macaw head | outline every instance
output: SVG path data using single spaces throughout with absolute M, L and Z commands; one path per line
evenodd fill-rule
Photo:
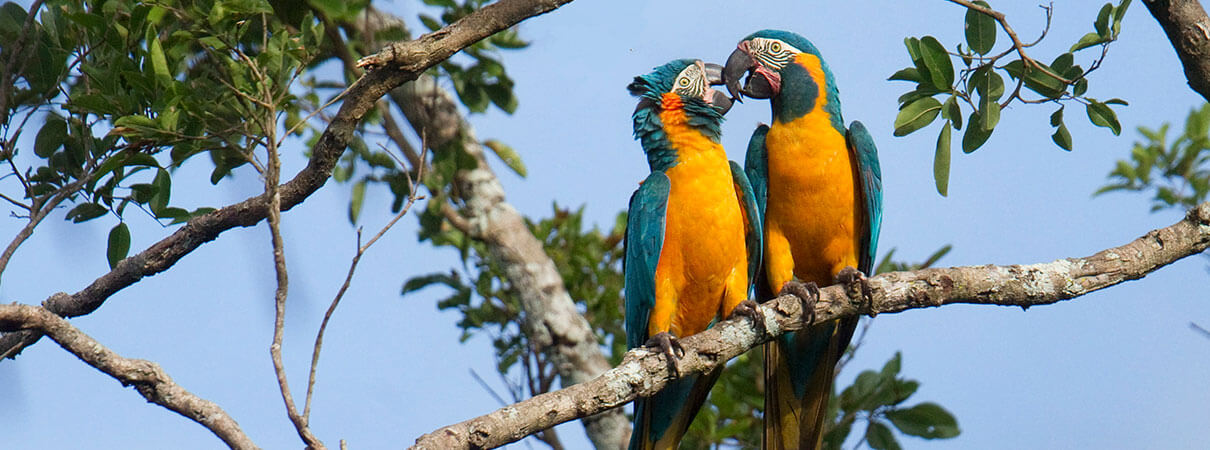
M 819 52 L 812 43 L 805 38 L 792 32 L 777 30 L 763 30 L 752 34 L 742 40 L 727 60 L 723 73 L 723 77 L 728 90 L 735 99 L 740 100 L 742 94 L 752 98 L 765 99 L 776 97 L 781 93 L 783 76 L 783 71 L 802 53 L 808 53 L 820 57 Z M 741 79 L 746 73 L 747 77 L 741 87 Z M 823 80 L 815 80 L 822 84 Z
M 710 87 L 723 84 L 722 72 L 723 67 L 716 64 L 708 64 L 696 59 L 678 59 L 657 67 L 649 74 L 635 77 L 633 81 L 628 87 L 631 94 L 641 98 L 635 113 L 645 109 L 660 110 L 678 107 L 684 108 L 687 114 L 700 114 L 720 118 L 731 108 L 732 101 L 726 94 Z

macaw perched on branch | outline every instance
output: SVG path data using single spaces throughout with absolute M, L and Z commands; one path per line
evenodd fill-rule
M 756 305 L 749 297 L 761 253 L 759 220 L 748 178 L 737 164 L 729 161 L 719 141 L 721 119 L 732 103 L 727 95 L 710 87 L 722 83 L 720 66 L 683 58 L 656 68 L 650 74 L 636 77 L 627 89 L 641 99 L 633 115 L 634 134 L 646 154 L 651 173 L 631 197 L 625 243 L 625 320 L 628 348 L 647 345 L 668 354 L 675 373 L 677 357 L 683 353 L 677 340 L 703 331 L 720 318 L 737 312 L 755 318 Z M 630 449 L 676 448 L 722 369 L 706 374 L 692 375 L 677 379 L 655 395 L 637 400 Z
M 750 141 L 745 165 L 764 224 L 764 278 L 758 285 L 758 297 L 769 298 L 773 292 L 791 292 L 804 299 L 804 311 L 813 311 L 819 286 L 840 281 L 869 293 L 863 274 L 872 270 L 881 222 L 881 177 L 876 147 L 864 126 L 855 121 L 845 130 L 834 76 L 813 44 L 799 35 L 787 31 L 763 30 L 744 38 L 730 56 L 724 70 L 725 83 L 732 95 L 771 100 L 772 126 L 759 125 Z M 831 394 L 835 365 L 848 346 L 858 319 L 851 317 L 785 335 L 765 347 L 766 388 L 764 447 L 774 449 L 813 449 L 821 447 L 828 398 Z

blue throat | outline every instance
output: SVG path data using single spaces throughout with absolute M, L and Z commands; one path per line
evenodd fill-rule
M 659 116 L 659 109 L 653 106 L 636 110 L 633 116 L 634 137 L 639 139 L 643 150 L 646 154 L 650 169 L 654 171 L 666 171 L 677 164 L 677 150 L 673 148 Z M 684 110 L 688 120 L 688 125 L 716 143 L 720 142 L 722 114 L 700 99 L 683 99 Z M 642 97 L 659 102 L 658 98 L 654 99 L 647 94 Z

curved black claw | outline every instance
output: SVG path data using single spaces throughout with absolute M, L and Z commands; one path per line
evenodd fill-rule
M 785 283 L 778 295 L 793 295 L 800 299 L 802 306 L 802 322 L 804 327 L 812 324 L 815 319 L 815 309 L 820 297 L 820 290 L 816 283 L 812 282 L 803 283 L 796 280 L 792 280 Z
M 865 274 L 851 266 L 847 266 L 835 275 L 835 282 L 844 286 L 847 297 L 852 301 L 861 305 L 861 310 L 866 311 L 872 317 L 877 314 L 873 309 L 873 300 L 872 289 Z
M 764 315 L 755 301 L 749 299 L 741 302 L 731 311 L 731 316 L 741 316 L 750 318 L 756 327 L 758 336 L 763 336 L 767 335 L 767 329 L 765 325 L 765 320 Z
M 685 354 L 683 347 L 675 336 L 668 332 L 661 332 L 652 336 L 643 346 L 668 356 L 669 368 L 675 376 L 679 377 L 679 361 Z

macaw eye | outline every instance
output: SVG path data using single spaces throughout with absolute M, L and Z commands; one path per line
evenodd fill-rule
M 770 51 L 776 53 L 780 52 L 782 50 L 781 43 L 779 42 L 775 41 L 771 43 L 770 47 Z
M 689 86 L 690 82 L 691 81 L 687 78 L 681 78 L 678 83 L 681 87 L 685 87 Z

